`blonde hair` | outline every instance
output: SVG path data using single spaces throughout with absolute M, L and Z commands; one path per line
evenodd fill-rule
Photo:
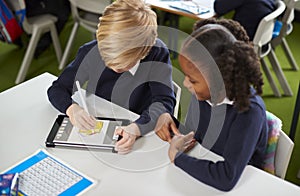
M 99 52 L 107 67 L 118 69 L 125 69 L 132 66 L 137 63 L 137 61 L 144 58 L 148 53 L 155 42 L 157 35 L 157 18 L 155 12 L 142 1 L 144 0 L 118 0 L 106 7 L 102 17 L 99 18 L 100 21 L 98 25 L 97 37 Z

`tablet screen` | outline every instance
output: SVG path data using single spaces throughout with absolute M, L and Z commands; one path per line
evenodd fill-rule
M 101 118 L 97 118 L 95 129 L 87 130 L 80 129 L 72 125 L 68 117 L 65 116 L 61 122 L 60 126 L 59 126 L 55 136 L 53 139 L 53 142 L 56 143 L 71 144 L 91 146 L 113 146 L 117 140 L 114 137 L 114 133 L 117 127 L 127 125 L 124 120 L 112 119 Z

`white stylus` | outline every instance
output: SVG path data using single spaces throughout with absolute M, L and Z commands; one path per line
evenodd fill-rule
M 83 96 L 82 89 L 81 89 L 79 81 L 74 82 L 76 83 L 76 86 L 78 90 L 79 96 L 81 100 L 83 108 L 87 113 L 89 113 L 88 110 L 88 108 L 85 100 Z

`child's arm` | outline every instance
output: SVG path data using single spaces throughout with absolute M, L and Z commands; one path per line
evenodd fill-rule
M 172 114 L 175 106 L 176 101 L 174 93 L 172 89 L 172 67 L 168 50 L 164 43 L 161 40 L 157 39 L 156 44 L 153 46 L 148 55 L 144 60 L 144 63 L 147 63 L 147 66 L 150 66 L 150 70 L 146 70 L 145 77 L 147 77 L 147 82 L 149 86 L 151 93 L 151 104 L 140 114 L 140 118 L 135 121 L 135 122 L 139 127 L 142 136 L 153 130 L 160 115 L 164 113 L 168 113 Z
M 215 0 L 214 5 L 214 9 L 216 13 L 220 16 L 225 14 L 235 9 L 244 3 L 244 1 L 228 0 Z
M 83 76 L 82 69 L 81 69 L 79 74 L 78 71 L 79 67 L 81 64 L 84 58 L 87 54 L 97 43 L 98 42 L 94 41 L 89 43 L 88 43 L 83 46 L 79 49 L 77 54 L 75 60 L 70 63 L 65 69 L 62 73 L 52 84 L 49 88 L 47 92 L 48 96 L 48 98 L 51 103 L 56 109 L 65 114 L 66 114 L 67 109 L 71 106 L 73 102 L 71 97 L 74 90 L 78 89 L 74 86 L 75 82 L 75 77 Z M 83 80 L 83 78 L 76 78 L 79 80 Z
M 250 111 L 238 115 L 233 122 L 230 128 L 229 135 L 227 138 L 222 138 L 223 144 L 217 144 L 222 150 L 222 154 L 219 154 L 225 159 L 222 161 L 214 162 L 189 156 L 184 153 L 177 153 L 174 161 L 175 165 L 179 167 L 186 172 L 198 180 L 223 191 L 229 191 L 234 187 L 243 171 L 245 167 L 251 159 L 257 149 L 258 149 L 257 144 L 261 137 L 265 134 L 266 130 L 263 126 L 266 126 L 264 118 L 265 118 L 265 111 L 258 107 L 253 107 Z M 220 142 L 220 139 L 216 141 Z

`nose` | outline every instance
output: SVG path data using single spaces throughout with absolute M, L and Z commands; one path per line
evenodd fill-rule
M 189 77 L 185 76 L 183 83 L 184 86 L 188 89 L 191 87 L 191 83 L 190 83 L 188 78 Z

